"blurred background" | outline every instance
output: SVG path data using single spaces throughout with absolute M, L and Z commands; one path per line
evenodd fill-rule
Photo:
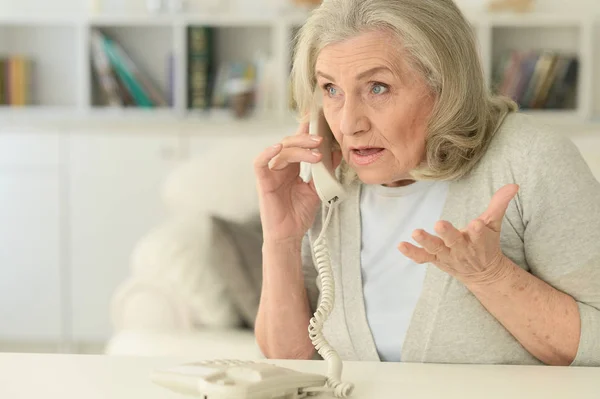
M 294 36 L 316 0 L 0 0 L 0 351 L 129 354 L 146 355 L 179 354 L 218 357 L 254 357 L 259 353 L 252 332 L 260 292 L 261 270 L 261 233 L 251 163 L 258 151 L 295 131 L 294 107 L 288 80 Z M 517 100 L 524 111 L 559 129 L 577 144 L 595 176 L 600 179 L 600 3 L 596 0 L 458 0 L 477 35 L 484 72 L 491 88 Z

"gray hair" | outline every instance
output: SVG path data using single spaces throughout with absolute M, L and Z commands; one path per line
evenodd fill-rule
M 325 46 L 351 38 L 365 32 L 380 30 L 394 34 L 399 40 L 408 58 L 407 63 L 422 76 L 436 99 L 428 125 L 426 141 L 426 162 L 411 172 L 417 180 L 446 180 L 459 179 L 471 170 L 483 155 L 494 134 L 508 114 L 517 110 L 517 104 L 509 98 L 492 95 L 486 84 L 473 31 L 469 23 L 452 0 L 324 0 L 322 4 L 313 11 L 299 32 L 295 49 L 292 71 L 292 90 L 300 115 L 307 115 L 315 106 L 315 91 L 316 87 L 315 66 L 318 55 Z

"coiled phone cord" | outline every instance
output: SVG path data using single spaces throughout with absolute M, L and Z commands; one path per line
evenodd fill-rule
M 310 338 L 315 348 L 328 365 L 328 379 L 327 383 L 328 387 L 332 389 L 335 397 L 341 398 L 349 396 L 352 392 L 354 387 L 353 384 L 341 381 L 342 367 L 342 362 L 339 355 L 328 342 L 322 334 L 323 325 L 333 309 L 334 303 L 334 282 L 330 260 L 325 238 L 325 233 L 329 224 L 334 209 L 337 205 L 335 198 L 330 204 L 324 225 L 321 232 L 314 243 L 314 252 L 316 260 L 316 265 L 321 284 L 321 294 L 318 307 L 310 321 L 308 330 Z

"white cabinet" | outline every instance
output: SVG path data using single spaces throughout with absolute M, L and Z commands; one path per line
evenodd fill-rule
M 30 341 L 59 343 L 62 337 L 64 317 L 63 308 L 61 261 L 61 214 L 58 154 L 59 150 L 59 136 L 52 133 L 0 132 L 0 340 L 9 342 Z
M 70 215 L 71 310 L 73 340 L 81 342 L 96 342 L 103 341 L 110 337 L 111 331 L 109 308 L 115 289 L 129 276 L 130 258 L 136 242 L 150 230 L 164 220 L 165 209 L 161 199 L 160 191 L 168 173 L 177 162 L 181 153 L 180 142 L 176 133 L 165 131 L 158 133 L 128 130 L 127 132 L 115 132 L 80 131 L 71 133 L 69 158 L 68 203 Z

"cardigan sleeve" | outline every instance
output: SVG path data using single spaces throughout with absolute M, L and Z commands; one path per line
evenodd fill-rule
M 572 141 L 565 136 L 545 131 L 534 139 L 524 162 L 525 177 L 518 195 L 522 205 L 523 220 L 525 226 L 524 239 L 525 255 L 531 272 L 557 289 L 571 296 L 577 301 L 581 322 L 581 332 L 578 352 L 572 366 L 600 366 L 600 184 L 594 177 L 589 167 Z

